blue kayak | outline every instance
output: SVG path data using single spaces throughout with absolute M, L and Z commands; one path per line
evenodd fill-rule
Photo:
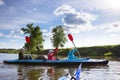
M 17 60 L 19 59 L 15 60 L 4 60 L 4 63 L 17 64 L 23 64 L 30 65 L 34 64 L 41 65 L 50 65 L 54 66 L 52 65 L 61 66 L 65 66 L 74 65 L 72 66 L 76 65 L 80 65 L 78 64 L 83 63 L 83 65 L 94 65 L 101 64 L 105 65 L 108 64 L 108 60 L 104 60 L 92 59 L 86 58 L 82 58 L 78 60 Z

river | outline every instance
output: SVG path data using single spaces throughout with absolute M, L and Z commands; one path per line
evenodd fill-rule
M 61 67 L 49 66 L 30 65 L 25 65 L 11 64 L 7 64 L 3 63 L 4 60 L 17 59 L 18 57 L 18 55 L 16 54 L 4 54 L 0 53 L 0 80 L 58 80 L 58 78 L 62 76 L 66 73 L 69 72 L 71 74 L 72 74 L 76 71 L 77 67 L 72 67 L 72 64 L 70 68 L 66 67 L 62 67 L 62 64 Z M 104 66 L 82 66 L 81 73 L 81 80 L 120 80 L 120 61 L 116 58 L 117 59 L 109 60 L 109 61 L 108 65 Z

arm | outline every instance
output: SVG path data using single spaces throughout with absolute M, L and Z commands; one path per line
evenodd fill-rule
M 74 54 L 77 50 L 75 49 L 74 48 L 71 52 Z

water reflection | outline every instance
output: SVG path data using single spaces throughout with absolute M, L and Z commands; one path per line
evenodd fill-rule
M 18 80 L 22 80 L 26 79 L 25 72 L 25 70 L 23 66 L 18 66 L 18 71 L 17 72 L 18 76 Z
M 46 67 L 42 66 L 44 67 L 40 66 L 28 66 L 20 65 L 19 64 L 17 73 L 18 75 L 18 79 L 16 80 L 58 80 L 59 77 L 64 75 L 65 73 L 70 72 L 71 74 L 72 76 L 72 74 L 76 68 L 68 68 L 70 69 L 66 68 L 58 68 L 53 66 L 51 67 Z
M 18 72 L 18 80 L 54 80 L 54 74 L 55 70 L 54 72 L 54 67 L 48 67 L 34 66 L 36 67 L 32 66 L 27 66 L 21 65 L 23 66 L 19 66 L 18 69 L 17 74 Z
M 51 80 L 57 80 L 66 73 L 69 72 L 71 76 L 72 74 L 73 76 L 74 71 L 76 70 L 78 66 L 74 67 L 73 66 L 73 65 L 68 66 L 66 67 L 62 67 L 62 64 L 60 67 L 50 66 L 46 66 L 32 65 L 26 66 L 28 65 L 21 65 L 5 64 L 4 65 L 3 60 L 10 59 L 14 59 L 18 58 L 16 57 L 17 55 L 13 56 L 15 55 L 1 54 L 0 55 L 0 80 L 48 80 L 46 79 Z M 109 65 L 102 66 L 104 65 L 92 66 L 82 66 L 81 79 L 82 80 L 120 80 L 120 63 L 119 59 L 115 58 L 117 59 L 113 58 L 115 59 L 110 60 L 108 64 Z
M 44 72 L 38 79 L 39 80 L 54 80 L 54 74 L 55 70 L 54 72 L 54 67 L 48 67 Z
M 37 68 L 33 66 L 28 66 L 20 65 L 18 68 L 18 72 L 17 70 L 18 74 L 18 80 L 38 80 L 40 73 L 41 75 L 44 71 L 44 69 L 40 68 L 40 70 L 38 66 Z
M 76 68 L 68 68 L 68 74 L 69 72 L 71 76 L 73 76 L 76 70 Z
M 30 66 L 20 65 L 19 64 L 17 73 L 18 75 L 17 80 L 57 80 L 66 73 L 70 73 L 70 75 L 74 75 L 75 70 L 76 72 L 77 67 L 59 67 L 51 66 L 53 67 L 49 66 L 45 67 L 46 66 Z M 120 67 L 115 65 L 120 65 L 119 61 L 117 61 L 119 62 L 113 61 L 108 64 L 109 65 L 104 66 L 100 65 L 102 66 L 82 66 L 81 76 L 81 80 L 109 80 L 107 79 L 112 80 L 120 80 Z

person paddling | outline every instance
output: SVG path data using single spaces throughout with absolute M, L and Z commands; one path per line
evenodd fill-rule
M 24 49 L 22 48 L 19 53 L 19 60 L 23 60 L 24 58 Z
M 48 56 L 48 60 L 56 60 L 56 58 L 53 50 L 49 50 Z
M 19 53 L 19 60 L 32 60 L 32 57 L 30 55 L 26 55 L 25 57 L 24 52 L 24 48 L 22 48 Z
M 74 49 L 71 49 L 68 53 L 68 60 L 69 60 L 80 59 L 73 54 L 78 50 Z

